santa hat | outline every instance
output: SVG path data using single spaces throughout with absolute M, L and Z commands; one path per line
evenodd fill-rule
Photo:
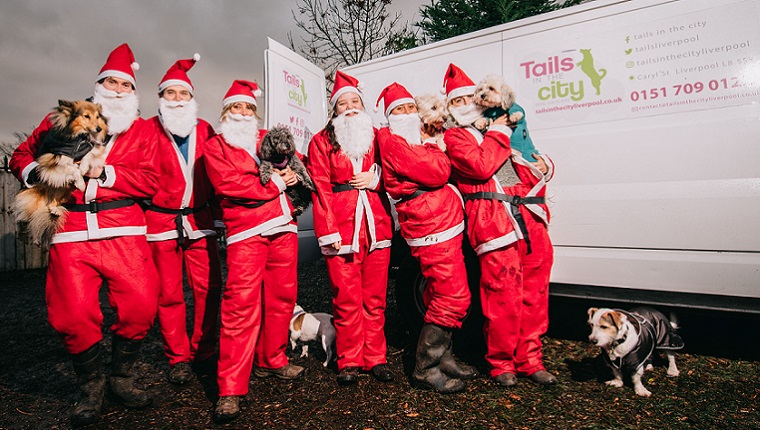
M 361 91 L 363 88 L 363 83 L 360 82 L 355 78 L 338 70 L 336 72 L 332 94 L 330 98 L 330 104 L 334 107 L 338 99 L 342 94 L 350 92 L 357 93 L 361 98 Z
M 405 87 L 395 82 L 384 88 L 377 99 L 375 111 L 377 111 L 377 107 L 379 107 L 380 101 L 383 100 L 385 107 L 385 116 L 388 117 L 393 109 L 398 106 L 410 103 L 415 103 L 415 100 Z
M 160 93 L 167 88 L 171 86 L 179 85 L 187 89 L 192 95 L 194 88 L 187 74 L 187 72 L 194 66 L 196 62 L 200 60 L 200 54 L 195 53 L 192 59 L 188 59 L 178 60 L 175 64 L 170 67 L 159 84 L 158 91 Z
M 133 53 L 128 44 L 124 43 L 113 50 L 109 55 L 96 80 L 99 81 L 107 77 L 115 77 L 129 81 L 135 87 L 135 78 L 134 71 L 139 70 L 139 64 L 135 60 Z
M 476 87 L 473 81 L 458 67 L 452 63 L 449 66 L 444 78 L 442 93 L 447 94 L 447 102 L 457 97 L 468 95 L 473 95 Z
M 243 102 L 252 104 L 257 107 L 256 97 L 260 96 L 262 93 L 257 83 L 243 80 L 235 80 L 226 94 L 223 100 L 223 107 L 236 102 Z

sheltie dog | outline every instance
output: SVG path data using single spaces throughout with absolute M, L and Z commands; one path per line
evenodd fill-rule
M 84 191 L 85 187 L 84 175 L 91 169 L 104 166 L 105 160 L 105 147 L 104 140 L 107 134 L 107 121 L 102 115 L 101 106 L 84 100 L 74 101 L 59 100 L 59 104 L 48 118 L 54 127 L 46 135 L 38 152 L 37 163 L 38 183 L 27 189 L 23 190 L 17 195 L 13 204 L 13 209 L 17 222 L 29 222 L 29 230 L 35 243 L 44 246 L 48 245 L 53 235 L 63 225 L 67 211 L 63 206 L 70 198 L 75 188 Z

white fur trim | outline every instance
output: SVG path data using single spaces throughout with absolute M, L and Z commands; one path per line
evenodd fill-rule
M 193 94 L 193 89 L 191 85 L 187 82 L 183 80 L 177 79 L 171 79 L 161 83 L 158 88 L 159 93 L 171 86 L 179 85 L 190 91 L 191 94 Z
M 464 86 L 455 89 L 448 93 L 447 98 L 448 103 L 453 99 L 462 96 L 470 95 L 474 95 L 476 86 Z
M 113 186 L 115 182 L 116 178 L 115 170 L 113 166 L 109 165 L 105 165 L 104 170 L 106 173 L 106 180 L 104 181 L 98 179 L 98 183 L 101 187 L 105 188 L 109 188 Z
M 24 168 L 21 175 L 24 183 L 27 188 L 31 188 L 33 186 L 28 183 L 28 177 L 30 173 L 35 167 L 39 165 L 39 163 L 35 161 L 33 161 Z
M 432 234 L 424 237 L 418 238 L 405 239 L 409 246 L 420 247 L 441 243 L 456 237 L 464 231 L 464 222 L 462 222 L 457 225 L 441 232 Z
M 489 126 L 488 132 L 493 131 L 498 132 L 504 134 L 508 137 L 511 137 L 513 130 L 509 127 L 505 125 L 496 124 Z
M 129 74 L 120 71 L 114 70 L 105 70 L 97 76 L 96 81 L 99 81 L 107 77 L 115 77 L 123 79 L 129 82 L 136 87 L 135 79 Z
M 130 226 L 128 227 L 99 228 L 89 232 L 85 230 L 60 233 L 55 234 L 51 240 L 51 244 L 63 243 L 80 242 L 91 240 L 108 238 L 112 237 L 129 236 L 140 236 L 145 235 L 147 231 L 147 227 L 143 226 Z
M 280 175 L 278 174 L 274 174 L 271 176 L 271 180 L 278 186 L 278 189 L 282 192 L 283 190 L 284 192 L 287 187 L 284 181 Z
M 412 103 L 414 104 L 415 102 L 413 98 L 400 98 L 391 103 L 387 108 L 386 106 L 385 115 L 386 117 L 390 116 L 390 112 L 396 107 L 405 104 Z
M 335 233 L 328 235 L 318 238 L 318 245 L 321 247 L 327 246 L 337 242 L 341 240 L 341 237 L 339 233 Z
M 505 247 L 519 240 L 515 231 L 513 231 L 506 235 L 481 244 L 475 248 L 476 255 L 480 255 L 486 252 L 492 251 L 500 248 Z
M 230 104 L 237 102 L 244 102 L 254 104 L 252 105 L 257 106 L 256 99 L 252 97 L 245 95 L 235 95 L 227 98 L 223 100 L 223 108 Z
M 342 95 L 349 92 L 353 92 L 359 95 L 363 102 L 363 96 L 361 90 L 356 87 L 348 86 L 344 86 L 337 91 L 330 99 L 330 104 L 334 107 L 336 103 L 338 98 Z
M 368 186 L 368 188 L 374 190 L 378 188 L 382 174 L 382 170 L 381 166 L 375 163 L 371 166 L 369 171 L 373 172 L 374 175 L 372 180 Z

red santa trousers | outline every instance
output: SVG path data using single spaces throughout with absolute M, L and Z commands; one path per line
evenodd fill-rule
M 545 369 L 543 365 L 542 344 L 540 338 L 547 331 L 549 324 L 548 308 L 550 275 L 553 262 L 553 247 L 549 236 L 547 227 L 540 218 L 531 212 L 524 206 L 519 206 L 527 227 L 532 252 L 528 255 L 526 243 L 522 240 L 518 242 L 522 267 L 523 293 L 523 301 L 521 323 L 521 332 L 516 349 L 515 362 L 517 372 L 522 375 L 529 375 Z
M 461 328 L 462 320 L 466 315 L 469 307 L 471 298 L 462 251 L 463 234 L 459 234 L 455 237 L 444 242 L 432 245 L 419 247 L 411 247 L 411 253 L 420 263 L 421 271 L 427 282 L 424 298 L 427 309 L 424 319 L 425 323 L 430 323 L 449 328 Z
M 553 254 L 546 226 L 521 205 L 521 211 L 526 222 L 532 250 L 531 254 L 527 254 L 527 245 L 521 240 L 506 247 L 480 255 L 481 274 L 480 291 L 483 312 L 486 320 L 484 328 L 487 350 L 486 359 L 492 368 L 490 372 L 492 377 L 506 372 L 528 375 L 544 369 L 542 357 L 540 336 L 545 333 L 548 327 L 548 286 Z
M 125 339 L 139 340 L 145 337 L 155 318 L 158 299 L 158 278 L 145 236 L 123 236 L 108 239 L 79 242 L 57 243 L 50 248 L 46 285 L 46 296 L 49 322 L 62 338 L 64 346 L 71 355 L 81 353 L 102 339 L 102 328 L 103 318 L 99 298 L 99 292 L 105 280 L 109 304 L 116 314 L 116 319 L 110 330 L 115 334 Z
M 228 245 L 227 252 L 228 278 L 222 297 L 218 376 L 219 396 L 239 396 L 247 394 L 253 364 L 263 368 L 275 369 L 288 365 L 288 360 L 285 352 L 288 342 L 289 321 L 292 317 L 297 295 L 297 266 L 298 242 L 296 233 L 285 232 L 269 236 L 256 236 Z
M 379 364 L 385 364 L 387 346 L 384 332 L 388 270 L 390 259 L 390 248 L 376 249 L 369 253 L 369 241 L 365 222 L 359 233 L 360 252 L 345 255 L 325 256 L 333 297 L 333 311 L 336 339 L 337 364 L 339 370 L 348 367 L 360 367 L 367 371 Z
M 171 366 L 181 362 L 202 361 L 214 355 L 216 344 L 216 329 L 221 297 L 221 270 L 216 237 L 203 237 L 195 240 L 186 240 L 186 250 L 179 246 L 176 239 L 149 242 L 154 262 L 158 272 L 160 287 L 158 314 L 159 327 L 164 341 L 164 350 Z M 187 279 L 193 293 L 194 306 L 193 329 L 190 339 L 188 339 L 186 320 L 186 307 L 183 286 L 183 261 L 187 275 Z

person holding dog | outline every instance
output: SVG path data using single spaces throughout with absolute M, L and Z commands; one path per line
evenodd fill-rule
M 383 101 L 389 127 L 380 129 L 377 134 L 382 164 L 383 180 L 387 191 L 394 200 L 402 235 L 411 249 L 411 253 L 419 262 L 428 284 L 424 294 L 427 307 L 416 350 L 416 362 L 413 378 L 418 384 L 442 393 L 455 393 L 465 389 L 464 379 L 472 379 L 478 375 L 474 367 L 458 365 L 452 354 L 452 331 L 460 328 L 470 305 L 470 293 L 462 249 L 464 222 L 461 197 L 454 187 L 448 183 L 451 171 L 451 164 L 446 154 L 438 145 L 435 138 L 424 131 L 415 100 L 403 86 L 394 82 L 381 92 L 377 104 Z
M 111 327 L 113 351 L 109 386 L 116 398 L 129 408 L 142 408 L 152 402 L 147 392 L 136 387 L 133 369 L 143 339 L 152 325 L 157 310 L 158 290 L 157 275 L 146 238 L 146 217 L 135 201 L 153 196 L 159 187 L 155 156 L 158 152 L 150 130 L 139 116 L 134 72 L 138 67 L 129 45 L 123 44 L 111 52 L 96 81 L 93 101 L 102 105 L 103 114 L 108 120 L 105 166 L 85 173 L 88 179 L 85 191 L 73 190 L 74 201 L 64 205 L 68 210 L 63 227 L 52 237 L 46 282 L 46 298 L 49 322 L 61 337 L 65 348 L 71 357 L 83 398 L 75 405 L 72 417 L 73 426 L 89 425 L 99 420 L 107 382 L 102 367 L 102 316 L 99 299 L 99 291 L 104 282 L 107 286 L 109 302 L 116 313 L 116 320 Z M 38 150 L 52 126 L 47 116 L 13 154 L 10 165 L 16 176 L 28 186 L 38 181 L 35 158 Z
M 260 130 L 256 97 L 262 93 L 255 82 L 235 80 L 225 96 L 220 122 L 220 133 L 206 144 L 205 166 L 210 180 L 220 201 L 222 216 L 227 232 L 227 258 L 228 274 L 221 305 L 221 326 L 217 380 L 219 388 L 219 398 L 212 417 L 219 423 L 234 420 L 240 413 L 240 399 L 248 393 L 252 365 L 256 366 L 255 375 L 261 378 L 272 376 L 288 380 L 302 376 L 304 368 L 289 363 L 285 352 L 289 337 L 289 326 L 297 295 L 297 226 L 292 215 L 293 206 L 283 191 L 299 181 L 291 168 L 276 169 L 270 180 L 263 186 L 260 177 L 258 147 L 267 130 Z
M 386 354 L 387 347 L 384 331 L 388 271 L 392 230 L 389 201 L 382 186 L 380 162 L 372 119 L 365 111 L 359 83 L 354 77 L 337 70 L 330 100 L 333 109 L 332 116 L 325 128 L 315 135 L 310 142 L 307 168 L 316 188 L 313 197 L 314 230 L 326 262 L 332 291 L 338 372 L 337 381 L 340 385 L 356 384 L 360 371 L 369 371 L 378 381 L 389 382 L 395 378 L 387 363 Z
M 510 137 L 512 133 L 506 114 L 494 120 L 484 133 L 471 125 L 481 116 L 481 110 L 473 103 L 474 83 L 461 69 L 451 63 L 443 80 L 451 114 L 458 126 L 447 130 L 444 139 L 452 165 L 452 179 L 462 193 L 465 201 L 465 216 L 468 221 L 468 237 L 480 261 L 481 271 L 480 290 L 483 313 L 486 320 L 484 330 L 487 348 L 486 359 L 491 367 L 490 377 L 502 387 L 515 386 L 518 374 L 542 385 L 556 384 L 557 380 L 543 365 L 541 336 L 548 329 L 548 288 L 553 252 L 547 229 L 549 213 L 544 200 L 545 187 L 526 186 L 528 175 L 540 175 L 542 185 L 550 178 L 553 167 L 548 157 L 541 155 L 536 163 L 518 164 L 510 155 Z
M 160 286 L 158 320 L 170 369 L 167 379 L 174 384 L 186 384 L 192 377 L 191 363 L 205 363 L 215 355 L 218 312 L 221 295 L 222 276 L 214 221 L 209 204 L 213 196 L 213 188 L 209 180 L 204 162 L 206 141 L 216 134 L 209 123 L 197 117 L 198 106 L 193 94 L 194 88 L 186 72 L 201 58 L 196 53 L 192 59 L 180 60 L 170 67 L 158 85 L 159 113 L 148 121 L 158 148 L 158 164 L 156 169 L 162 178 L 161 185 L 151 200 L 142 203 L 146 214 L 148 230 L 147 237 L 159 276 Z M 189 285 L 193 291 L 194 311 L 192 336 L 188 339 L 186 323 L 186 307 L 183 289 L 183 263 Z

